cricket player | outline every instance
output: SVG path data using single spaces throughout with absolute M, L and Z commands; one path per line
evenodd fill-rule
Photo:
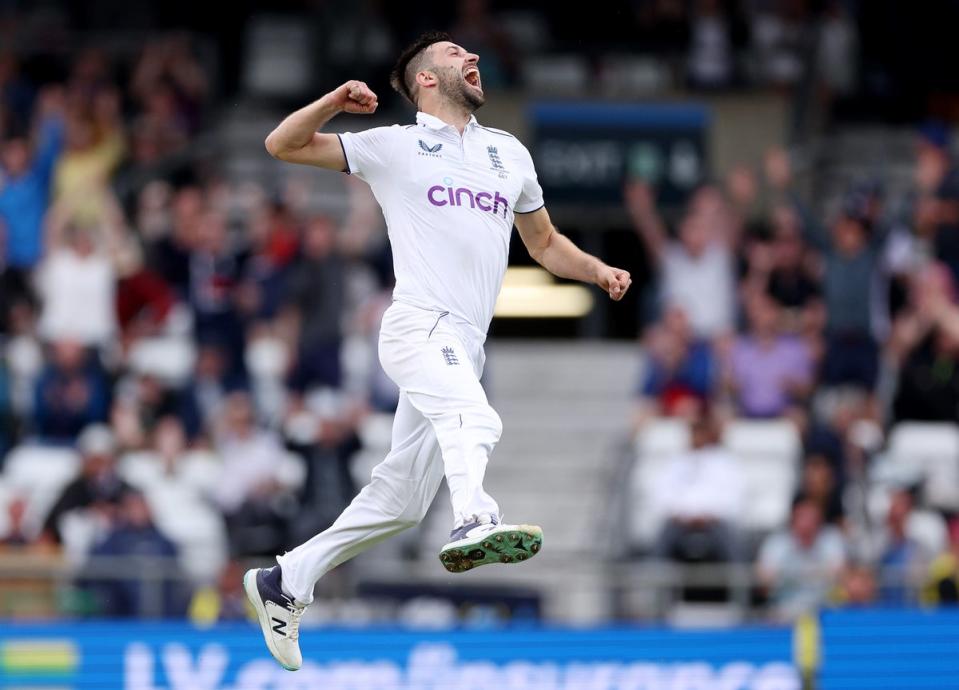
M 379 361 L 400 390 L 389 455 L 373 470 L 372 479 L 330 528 L 277 559 L 279 566 L 247 571 L 243 586 L 257 613 L 268 648 L 284 669 L 297 670 L 303 663 L 298 643 L 300 617 L 312 600 L 315 583 L 329 570 L 423 519 L 445 475 L 451 496 L 454 529 L 439 556 L 446 569 L 456 574 L 487 563 L 516 563 L 534 556 L 542 546 L 542 530 L 537 526 L 502 524 L 496 501 L 482 487 L 488 459 L 501 435 L 502 421 L 489 403 L 480 382 L 485 358 L 483 346 L 507 265 L 511 232 L 514 222 L 531 256 L 554 275 L 598 285 L 614 300 L 621 299 L 631 284 L 630 274 L 581 251 L 551 224 L 529 151 L 509 133 L 480 125 L 472 114 L 485 102 L 477 56 L 454 43 L 447 34 L 432 32 L 422 36 L 402 53 L 391 76 L 391 85 L 417 107 L 416 122 L 338 135 L 318 131 L 338 113 L 371 114 L 377 110 L 377 96 L 363 82 L 350 81 L 287 117 L 266 139 L 266 148 L 276 159 L 349 173 L 368 183 L 383 211 L 393 252 L 396 280 L 392 304 L 383 317 L 379 343 Z

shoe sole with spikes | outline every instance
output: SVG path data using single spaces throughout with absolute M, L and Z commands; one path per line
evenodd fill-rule
M 541 527 L 530 525 L 503 525 L 490 532 L 475 538 L 465 538 L 448 544 L 440 551 L 439 558 L 446 570 L 452 573 L 462 573 L 480 566 L 494 563 L 511 564 L 523 562 L 535 556 L 542 549 L 543 533 Z

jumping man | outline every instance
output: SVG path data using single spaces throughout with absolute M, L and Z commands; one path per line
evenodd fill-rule
M 454 574 L 488 563 L 515 563 L 534 556 L 542 546 L 542 530 L 537 526 L 501 524 L 498 503 L 482 488 L 486 465 L 502 431 L 502 421 L 490 405 L 480 382 L 485 358 L 483 346 L 507 265 L 510 236 L 514 222 L 530 255 L 547 270 L 560 277 L 595 284 L 619 301 L 631 284 L 630 274 L 581 251 L 551 224 L 529 152 L 513 135 L 480 125 L 472 113 L 485 103 L 477 56 L 452 42 L 448 34 L 426 33 L 402 53 L 391 75 L 391 85 L 417 107 L 416 125 L 381 127 L 339 135 L 317 131 L 338 113 L 373 114 L 378 98 L 363 82 L 349 81 L 288 117 L 265 139 L 268 152 L 282 161 L 310 165 L 354 175 L 369 184 L 384 213 L 394 257 L 396 281 L 392 304 L 383 317 L 378 352 L 383 368 L 400 389 L 389 454 L 372 472 L 372 479 L 330 528 L 277 559 L 279 566 L 247 571 L 244 587 L 257 612 L 268 648 L 284 669 L 297 670 L 303 663 L 298 643 L 300 617 L 313 598 L 314 585 L 325 573 L 379 542 L 421 522 L 445 475 L 451 494 L 453 530 L 438 558 Z

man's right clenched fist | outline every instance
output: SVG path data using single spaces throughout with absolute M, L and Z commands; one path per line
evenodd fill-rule
M 352 80 L 343 84 L 330 94 L 334 102 L 342 111 L 358 114 L 372 114 L 377 109 L 378 99 L 376 95 L 364 82 Z

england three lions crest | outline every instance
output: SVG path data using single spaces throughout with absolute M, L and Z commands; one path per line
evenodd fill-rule
M 498 148 L 492 145 L 487 147 L 487 151 L 491 165 L 491 170 L 495 172 L 499 173 L 499 177 L 504 178 L 507 176 L 507 171 L 504 166 L 498 152 Z

